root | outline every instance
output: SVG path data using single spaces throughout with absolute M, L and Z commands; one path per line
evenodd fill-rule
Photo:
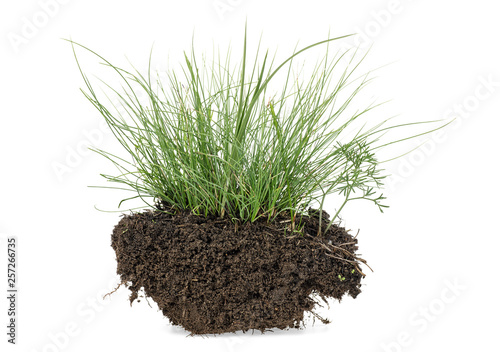
M 316 313 L 312 311 L 310 313 L 316 318 L 320 320 L 322 323 L 326 325 L 326 324 L 330 324 L 330 321 L 329 320 L 322 317 Z
M 103 300 L 104 299 L 108 296 L 109 296 L 117 291 L 124 283 L 125 282 L 121 282 L 115 289 L 108 293 L 103 296 Z
M 339 247 L 332 244 L 326 244 L 322 242 L 316 237 L 306 234 L 309 237 L 317 244 L 324 249 L 331 253 L 338 251 L 342 252 L 345 255 L 352 258 L 352 260 L 333 255 L 334 254 L 325 254 L 328 256 L 354 265 L 355 269 L 364 277 L 366 276 L 359 267 L 359 263 L 366 265 L 373 273 L 373 270 L 367 263 L 363 258 L 357 256 L 353 253 L 344 248 L 341 248 L 340 246 L 354 243 L 355 242 L 341 244 Z

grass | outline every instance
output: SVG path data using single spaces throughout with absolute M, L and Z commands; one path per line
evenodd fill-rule
M 230 51 L 223 57 L 218 53 L 211 62 L 200 61 L 194 51 L 185 55 L 182 70 L 168 72 L 166 81 L 151 71 L 151 54 L 148 74 L 142 74 L 136 69 L 127 70 L 117 67 L 90 49 L 71 41 L 77 62 L 87 89 L 83 91 L 86 97 L 101 113 L 117 139 L 128 153 L 129 159 L 98 149 L 94 150 L 111 161 L 119 170 L 116 175 L 102 175 L 114 188 L 131 190 L 134 194 L 120 202 L 140 197 L 149 206 L 159 199 L 179 209 L 188 209 L 198 214 L 223 216 L 228 215 L 235 221 L 254 221 L 262 216 L 271 220 L 280 213 L 291 214 L 292 220 L 312 206 L 322 209 L 326 197 L 332 194 L 340 195 L 342 199 L 332 220 L 337 220 L 342 209 L 352 200 L 367 200 L 382 210 L 384 197 L 381 191 L 385 175 L 375 154 L 377 150 L 400 140 L 382 143 L 379 138 L 389 130 L 413 124 L 387 126 L 389 119 L 368 125 L 362 121 L 376 105 L 372 104 L 360 109 L 352 108 L 359 93 L 371 80 L 368 74 L 354 77 L 364 57 L 351 50 L 331 54 L 329 43 L 346 37 L 330 38 L 296 51 L 287 59 L 277 65 L 267 51 L 262 53 L 258 49 L 253 60 L 249 61 L 246 30 L 241 63 L 232 65 Z M 109 92 L 119 101 L 118 105 L 99 95 L 80 66 L 76 53 L 78 46 L 94 54 L 117 75 L 123 84 L 118 89 L 101 81 Z M 307 80 L 297 80 L 292 67 L 296 57 L 317 46 L 325 46 L 325 53 Z M 278 93 L 269 93 L 271 84 L 280 86 Z M 353 133 L 350 129 L 360 125 Z

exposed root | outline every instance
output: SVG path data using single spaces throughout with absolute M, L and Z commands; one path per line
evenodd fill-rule
M 123 280 L 115 289 L 108 293 L 103 296 L 103 300 L 104 299 L 108 296 L 109 296 L 117 291 L 124 283 Z

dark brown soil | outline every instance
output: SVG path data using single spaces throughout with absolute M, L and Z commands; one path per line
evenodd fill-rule
M 313 214 L 302 218 L 302 233 L 293 233 L 290 228 L 290 217 L 279 216 L 274 223 L 267 223 L 265 219 L 237 226 L 228 219 L 197 216 L 187 212 L 179 212 L 173 215 L 157 211 L 148 211 L 123 217 L 113 231 L 112 246 L 117 256 L 117 273 L 132 292 L 130 302 L 138 298 L 138 291 L 143 287 L 146 297 L 151 297 L 173 324 L 179 325 L 194 334 L 206 334 L 232 332 L 240 330 L 280 328 L 299 327 L 305 312 L 312 312 L 315 305 L 320 303 L 312 294 L 323 299 L 331 297 L 340 300 L 346 293 L 355 298 L 360 292 L 360 282 L 363 275 L 358 265 L 360 259 L 355 257 L 357 240 L 342 228 L 332 225 L 328 232 L 318 237 L 318 216 Z M 324 322 L 329 322 L 312 313 Z

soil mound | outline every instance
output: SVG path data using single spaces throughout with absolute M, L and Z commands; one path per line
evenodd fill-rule
M 340 300 L 346 293 L 355 298 L 360 292 L 360 283 L 362 276 L 355 253 L 358 241 L 343 228 L 332 225 L 327 233 L 317 236 L 319 220 L 316 212 L 302 218 L 302 233 L 293 233 L 290 229 L 290 217 L 280 216 L 271 224 L 264 219 L 239 225 L 226 218 L 197 216 L 185 211 L 173 214 L 157 211 L 147 211 L 142 213 L 125 215 L 115 227 L 112 236 L 112 245 L 117 257 L 117 273 L 132 292 L 130 302 L 138 298 L 138 292 L 142 287 L 146 295 L 152 298 L 173 324 L 180 325 L 193 334 L 213 334 L 253 329 L 264 331 L 271 328 L 299 327 L 305 312 L 311 312 L 320 299 L 331 297 Z M 325 214 L 322 227 L 326 227 Z M 315 315 L 324 322 L 329 322 Z

